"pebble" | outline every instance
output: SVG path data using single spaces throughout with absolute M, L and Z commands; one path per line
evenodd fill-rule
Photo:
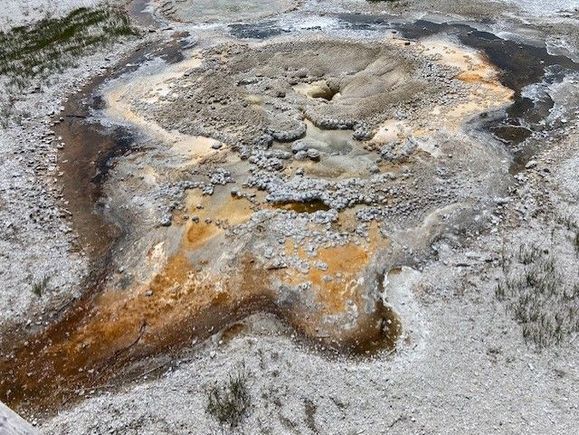
M 536 160 L 530 160 L 525 166 L 526 169 L 531 169 L 536 167 L 538 163 Z
M 300 140 L 293 142 L 291 149 L 292 153 L 296 154 L 297 153 L 301 151 L 307 151 L 308 149 L 308 144 L 305 142 Z
M 321 152 L 314 148 L 309 148 L 307 151 L 307 156 L 310 160 L 315 161 L 320 161 L 321 154 L 319 153 Z

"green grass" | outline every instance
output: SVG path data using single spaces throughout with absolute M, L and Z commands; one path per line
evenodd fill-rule
M 42 295 L 48 287 L 48 283 L 50 279 L 50 277 L 46 276 L 41 279 L 37 281 L 33 282 L 31 290 L 37 297 L 41 297 Z
M 97 47 L 102 47 L 120 38 L 137 35 L 137 31 L 132 27 L 128 16 L 123 9 L 108 7 L 92 9 L 80 8 L 73 11 L 63 18 L 46 18 L 31 26 L 14 28 L 7 32 L 0 32 L 0 75 L 7 76 L 19 89 L 27 86 L 33 77 L 45 77 L 52 73 L 60 71 L 72 64 L 75 58 L 85 54 Z
M 208 392 L 208 398 L 206 410 L 220 425 L 234 428 L 238 426 L 247 415 L 251 405 L 251 398 L 248 386 L 248 374 L 242 366 L 233 373 L 229 375 L 229 379 L 222 385 L 213 385 Z

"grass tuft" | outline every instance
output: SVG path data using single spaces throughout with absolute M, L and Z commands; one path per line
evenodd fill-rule
M 222 425 L 230 428 L 234 428 L 238 426 L 246 416 L 251 406 L 251 398 L 248 386 L 248 374 L 243 366 L 230 375 L 224 385 L 213 385 L 208 392 L 208 401 L 206 411 Z
M 498 300 L 506 303 L 515 320 L 521 325 L 524 339 L 529 343 L 534 343 L 539 349 L 559 344 L 568 336 L 579 331 L 579 283 L 569 283 L 558 269 L 555 259 L 549 252 L 534 244 L 520 246 L 508 263 L 504 278 L 500 280 L 495 290 L 495 294 Z
M 31 290 L 37 297 L 41 297 L 42 295 L 48 287 L 48 283 L 50 279 L 50 277 L 46 276 L 41 279 L 37 281 L 33 282 Z

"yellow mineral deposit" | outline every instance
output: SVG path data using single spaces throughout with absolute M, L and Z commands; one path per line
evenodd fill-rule
M 470 90 L 465 101 L 451 108 L 434 107 L 431 111 L 432 117 L 427 124 L 431 130 L 439 125 L 451 132 L 458 131 L 468 119 L 483 112 L 500 109 L 505 107 L 512 102 L 514 91 L 502 85 L 499 80 L 499 70 L 493 65 L 481 54 L 473 50 L 462 47 L 447 40 L 433 39 L 426 39 L 419 44 L 426 54 L 435 55 L 438 63 L 458 69 L 456 79 L 468 85 Z
M 148 75 L 146 80 L 141 79 L 131 80 L 122 80 L 114 83 L 105 90 L 104 97 L 106 104 L 105 114 L 112 120 L 135 127 L 150 137 L 161 141 L 172 147 L 176 153 L 189 158 L 192 163 L 196 163 L 204 157 L 214 152 L 212 147 L 217 141 L 213 139 L 200 136 L 191 136 L 175 131 L 168 131 L 163 128 L 154 120 L 148 118 L 134 107 L 139 101 L 151 103 L 158 103 L 159 97 L 168 95 L 171 91 L 171 82 L 187 73 L 193 71 L 202 64 L 202 58 L 200 54 L 194 53 L 187 60 L 164 68 L 159 72 Z

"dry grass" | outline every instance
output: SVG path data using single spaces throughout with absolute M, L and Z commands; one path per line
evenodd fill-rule
M 559 344 L 568 336 L 579 331 L 579 285 L 576 280 L 570 279 L 564 275 L 558 266 L 557 259 L 546 249 L 535 244 L 520 245 L 516 254 L 509 258 L 504 277 L 496 287 L 496 296 L 500 301 L 504 301 L 515 319 L 521 326 L 523 335 L 526 341 L 542 348 Z

